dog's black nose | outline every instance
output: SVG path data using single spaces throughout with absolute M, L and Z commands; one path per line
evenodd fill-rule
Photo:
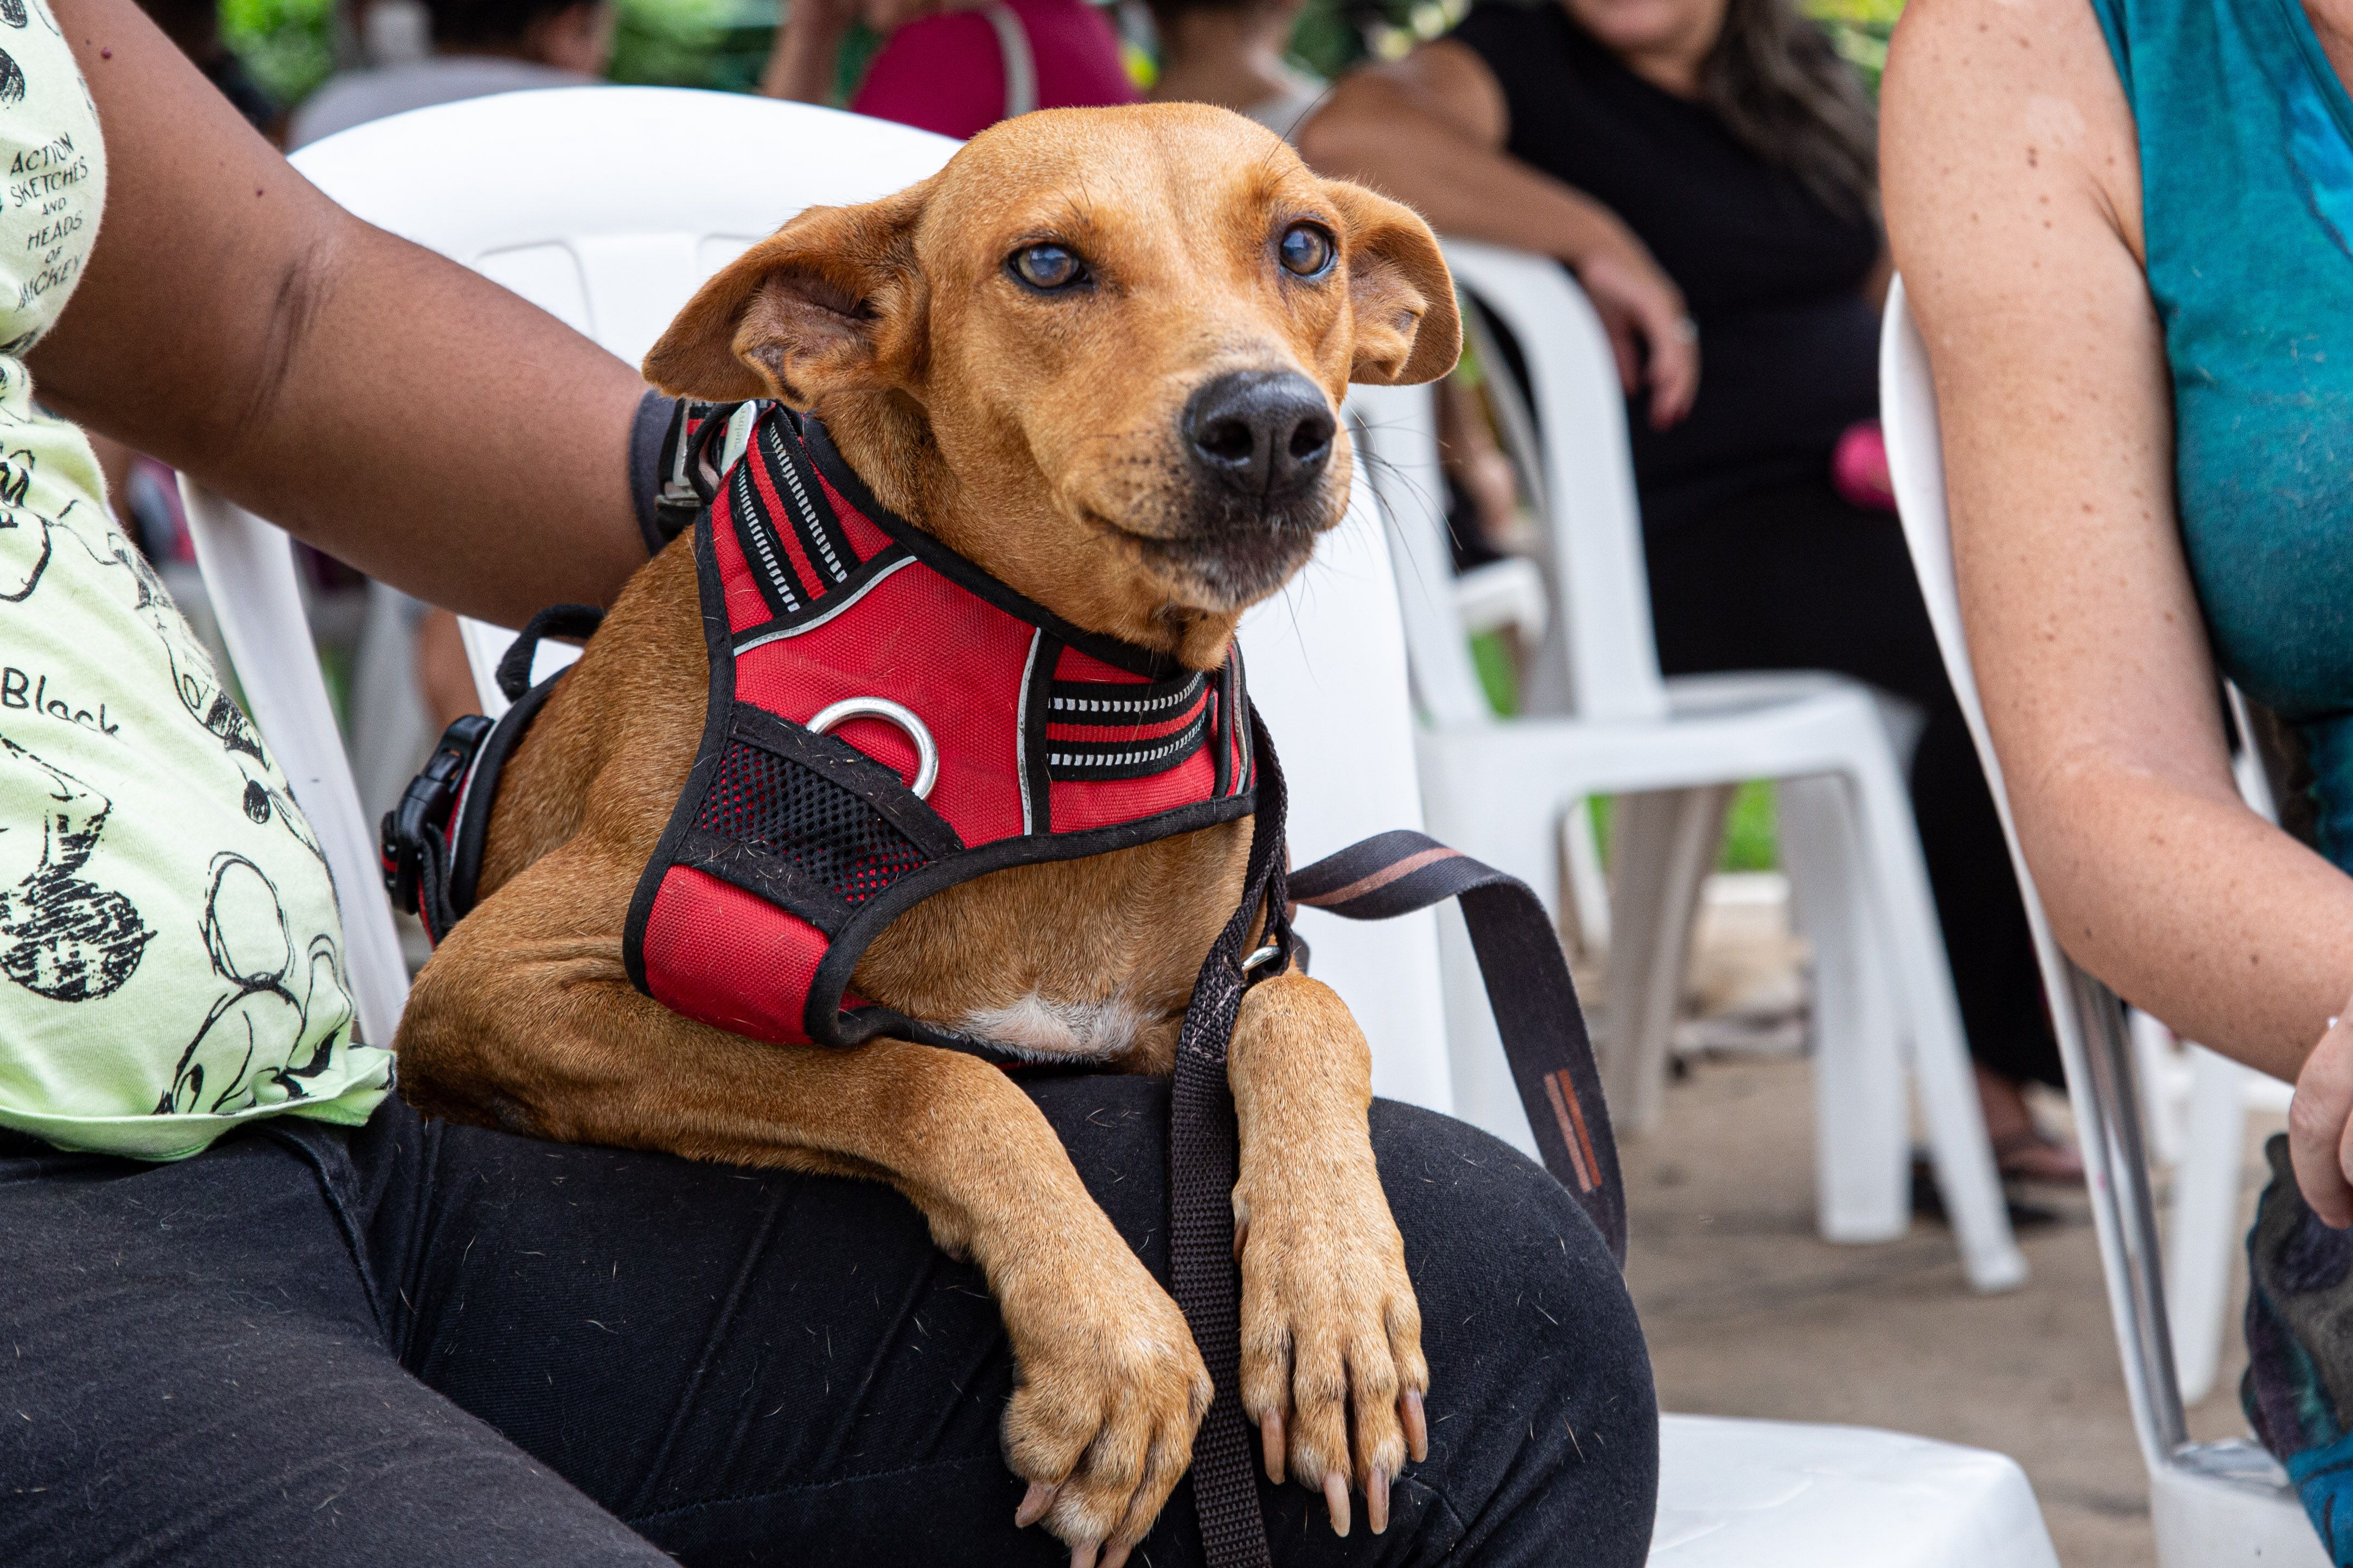
M 1318 479 L 1329 459 L 1336 425 L 1321 389 L 1296 372 L 1247 371 L 1221 374 L 1200 386 L 1186 405 L 1183 427 L 1198 467 L 1223 485 L 1253 498 L 1278 496 L 1303 489 Z

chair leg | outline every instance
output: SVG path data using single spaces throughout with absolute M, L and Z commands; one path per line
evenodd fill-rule
M 1988 1292 L 2016 1288 L 2025 1280 L 2028 1266 L 2013 1237 L 1978 1099 L 1917 837 L 1906 796 L 1892 761 L 1883 752 L 1854 759 L 1852 772 L 1876 898 L 1879 929 L 1884 933 L 1903 1005 L 1936 1178 L 1960 1247 L 1965 1272 L 1973 1289 Z
M 2204 1047 L 2193 1046 L 2189 1123 L 2182 1157 L 2173 1173 L 2171 1233 L 2166 1251 L 2166 1288 L 2178 1379 L 2183 1402 L 2194 1405 L 2213 1389 L 2228 1321 L 2232 1258 L 2239 1244 L 2238 1199 L 2242 1177 L 2249 1069 Z
M 1590 797 L 1582 797 L 1571 805 L 1561 825 L 1561 928 L 1573 951 L 1585 958 L 1605 957 L 1611 944 L 1608 881 L 1596 838 Z
M 1458 910 L 1449 904 L 1438 911 L 1449 1071 L 1454 1114 L 1533 1155 L 1536 1149 L 1487 1004 L 1483 982 Z M 1474 774 L 1456 792 L 1437 791 L 1427 795 L 1429 831 L 1446 844 L 1527 882 L 1556 918 L 1561 906 L 1558 834 L 1562 809 L 1560 802 L 1531 795 L 1498 779 L 1489 791 L 1478 787 L 1487 781 Z
M 2128 1012 L 2128 1029 L 2134 1049 L 2142 1114 L 2153 1160 L 2169 1169 L 2185 1159 L 2190 1079 L 2195 1072 L 2194 1060 L 2162 1022 L 2135 1007 Z
M 1901 1039 L 1886 983 L 1889 955 L 1873 932 L 1871 887 L 1861 862 L 1861 844 L 1847 785 L 1833 776 L 1784 782 L 1778 792 L 1780 847 L 1799 926 L 1811 949 L 1818 1228 L 1824 1240 L 1855 1244 L 1883 1242 L 1903 1236 L 1909 1227 L 1909 1113 Z
M 1603 1072 L 1615 1125 L 1632 1134 L 1654 1127 L 1662 1110 L 1666 1063 L 1683 991 L 1700 892 L 1715 856 L 1734 785 L 1718 784 L 1620 797 L 1616 827 L 1611 922 L 1613 933 Z

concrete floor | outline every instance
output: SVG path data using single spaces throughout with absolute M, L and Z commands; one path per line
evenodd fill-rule
M 1661 1129 L 1622 1150 L 1632 1212 L 1629 1277 L 1649 1340 L 1664 1409 L 1883 1426 L 1996 1449 L 2015 1457 L 2030 1474 L 2064 1568 L 2144 1568 L 2155 1561 L 2144 1477 L 2131 1427 L 2088 1210 L 2080 1197 L 2057 1199 L 2060 1223 L 2021 1233 L 2032 1274 L 2024 1289 L 1994 1297 L 1968 1292 L 1947 1230 L 1926 1221 L 1896 1243 L 1858 1248 L 1822 1243 L 1812 1229 L 1810 1076 L 1801 1058 L 1704 1059 L 1669 1089 Z M 2203 1439 L 2243 1434 L 2235 1390 L 2245 1356 L 2233 1331 L 2216 1393 L 2190 1414 L 2193 1435 Z M 2245 1210 L 2253 1213 L 2263 1127 L 2251 1139 Z

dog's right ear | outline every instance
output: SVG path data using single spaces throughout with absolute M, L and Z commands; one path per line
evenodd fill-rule
M 688 303 L 643 361 L 644 378 L 669 395 L 714 402 L 771 396 L 805 411 L 833 393 L 904 386 L 920 362 L 926 296 L 913 253 L 913 231 L 933 182 L 927 180 L 890 197 L 855 206 L 809 208 L 712 277 Z

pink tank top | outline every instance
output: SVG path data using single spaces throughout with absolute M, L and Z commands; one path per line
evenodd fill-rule
M 976 8 L 933 16 L 895 31 L 879 53 L 849 105 L 852 111 L 966 139 L 1005 117 L 1008 98 L 1006 50 L 990 18 Z M 1123 66 L 1117 36 L 1103 14 L 1086 0 L 1002 0 L 1025 35 L 1034 64 L 1036 108 L 1108 106 L 1139 101 L 1139 94 Z

